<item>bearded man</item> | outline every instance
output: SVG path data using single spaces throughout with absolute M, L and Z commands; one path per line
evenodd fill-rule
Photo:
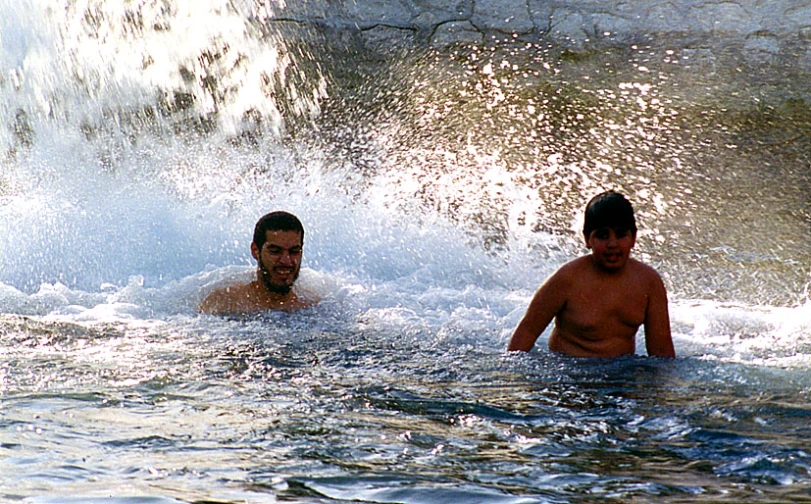
M 199 306 L 198 311 L 205 313 L 218 315 L 245 314 L 271 310 L 295 310 L 307 307 L 317 303 L 315 299 L 299 296 L 293 286 L 299 275 L 303 251 L 304 228 L 299 219 L 292 214 L 282 211 L 276 211 L 263 215 L 256 224 L 251 249 L 251 254 L 257 262 L 256 279 L 247 284 L 231 285 L 217 289 L 210 293 Z

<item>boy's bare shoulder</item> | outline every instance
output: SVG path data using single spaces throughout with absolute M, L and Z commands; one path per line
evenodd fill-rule
M 663 283 L 660 274 L 651 266 L 636 259 L 630 258 L 628 263 L 631 273 L 640 280 L 657 284 Z
M 553 273 L 546 279 L 541 289 L 547 293 L 553 292 L 558 296 L 567 297 L 571 291 L 581 289 L 584 282 L 588 282 L 587 277 L 590 266 L 588 257 L 585 256 L 574 259 L 563 264 Z
M 633 258 L 629 258 L 628 263 L 631 266 L 640 274 L 648 275 L 656 277 L 660 277 L 659 276 L 658 272 L 651 266 L 639 260 Z
M 589 256 L 581 256 L 564 264 L 553 274 L 561 279 L 572 280 L 576 280 L 581 277 L 583 273 L 589 270 L 592 266 Z

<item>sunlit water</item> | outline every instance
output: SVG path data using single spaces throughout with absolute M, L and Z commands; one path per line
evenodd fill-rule
M 791 107 L 750 108 L 743 71 L 733 79 L 688 67 L 679 50 L 635 48 L 580 61 L 550 48 L 519 45 L 358 59 L 294 45 L 267 27 L 268 11 L 235 12 L 212 0 L 190 7 L 169 3 L 122 8 L 115 2 L 67 2 L 60 6 L 0 1 L 2 152 L 0 190 L 0 500 L 45 503 L 305 502 L 450 503 L 666 502 L 796 502 L 811 498 L 811 313 L 809 299 L 809 122 L 800 99 Z M 660 270 L 668 286 L 677 360 L 666 361 L 637 356 L 610 361 L 576 360 L 548 353 L 544 334 L 531 354 L 507 355 L 503 348 L 535 289 L 559 264 L 584 252 L 577 234 L 583 203 L 604 187 L 625 190 L 637 207 L 641 232 L 636 254 Z M 300 215 L 307 230 L 301 284 L 324 297 L 320 305 L 303 311 L 234 319 L 197 315 L 195 308 L 204 294 L 219 282 L 252 275 L 249 241 L 256 218 L 279 207 Z

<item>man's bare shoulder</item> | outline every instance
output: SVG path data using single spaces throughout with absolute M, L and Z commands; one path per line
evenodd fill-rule
M 226 315 L 247 314 L 270 310 L 293 311 L 311 307 L 319 303 L 320 298 L 312 293 L 299 291 L 296 289 L 283 296 L 272 295 L 268 297 L 259 293 L 257 284 L 253 282 L 248 284 L 237 284 L 219 288 L 211 292 L 198 307 L 198 312 L 216 315 Z
M 198 312 L 213 314 L 217 314 L 232 313 L 239 310 L 240 300 L 245 299 L 249 288 L 249 284 L 235 284 L 218 288 L 211 292 L 203 301 L 198 308 Z

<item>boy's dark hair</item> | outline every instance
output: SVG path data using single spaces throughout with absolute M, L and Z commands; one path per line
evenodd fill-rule
M 617 230 L 629 230 L 635 235 L 637 231 L 633 208 L 630 202 L 620 193 L 613 191 L 608 191 L 599 194 L 593 197 L 586 206 L 583 232 L 587 238 L 594 230 L 602 228 L 609 228 Z
M 254 232 L 253 241 L 260 250 L 266 241 L 267 237 L 266 232 L 278 230 L 283 231 L 295 231 L 300 233 L 302 246 L 304 239 L 304 229 L 302 224 L 296 216 L 290 213 L 283 211 L 276 211 L 266 214 L 257 221 Z

